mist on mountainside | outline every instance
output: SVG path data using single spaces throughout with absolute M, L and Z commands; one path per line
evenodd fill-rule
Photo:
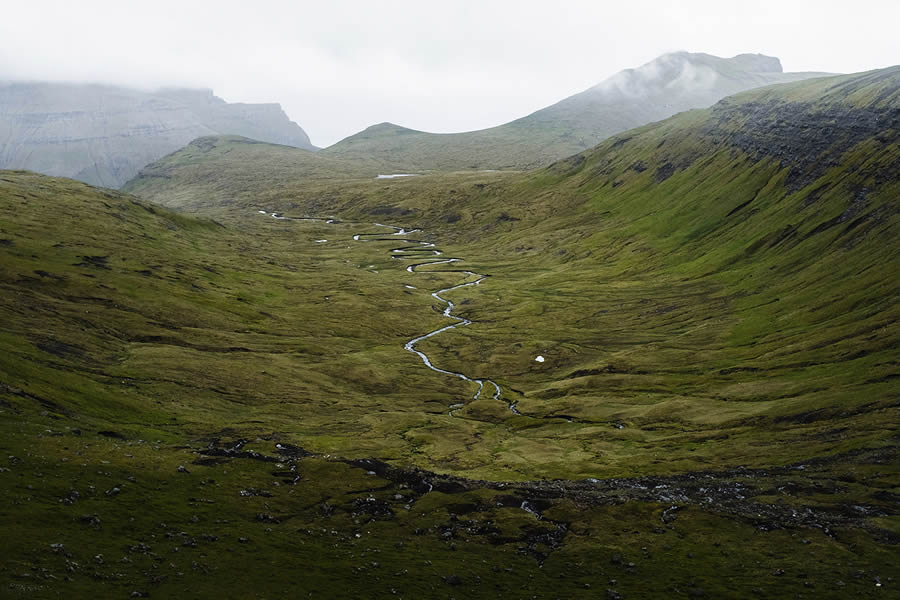
M 31 82 L 0 82 L 0 168 L 28 170 L 78 179 L 94 185 L 117 188 L 136 175 L 141 167 L 184 146 L 195 138 L 215 134 L 237 134 L 262 141 L 315 150 L 301 126 L 290 120 L 278 104 L 231 104 L 203 89 L 167 88 L 151 91 L 95 84 Z
M 400 170 L 526 169 L 542 166 L 593 146 L 614 134 L 668 117 L 681 111 L 707 107 L 728 95 L 757 87 L 827 75 L 823 73 L 784 73 L 778 58 L 757 54 L 742 54 L 728 59 L 701 53 L 676 52 L 663 55 L 640 67 L 623 71 L 586 90 L 526 116 L 493 128 L 454 134 L 435 134 L 413 130 L 388 123 L 373 126 L 323 150 L 324 154 L 348 160 L 361 160 L 366 157 L 382 161 L 385 168 Z

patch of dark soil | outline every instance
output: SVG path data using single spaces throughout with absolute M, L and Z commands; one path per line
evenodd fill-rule
M 374 207 L 368 211 L 368 214 L 382 216 L 408 216 L 414 214 L 414 211 L 407 208 L 383 205 Z
M 675 173 L 676 169 L 675 165 L 670 162 L 666 162 L 657 169 L 655 175 L 655 179 L 658 184 L 664 181 L 669 178 Z
M 108 263 L 109 256 L 79 256 L 82 260 L 82 262 L 73 264 L 74 266 L 99 268 L 101 269 L 110 270 Z
M 446 506 L 447 511 L 456 515 L 464 515 L 483 510 L 483 507 L 475 503 L 459 503 L 457 504 L 450 504 Z
M 58 275 L 41 270 L 35 270 L 34 273 L 42 278 L 48 278 L 53 279 L 57 281 L 65 281 L 66 277 Z
M 900 494 L 894 493 L 887 490 L 880 490 L 872 493 L 872 498 L 882 501 L 900 506 Z
M 85 350 L 79 346 L 70 344 L 56 340 L 50 339 L 46 339 L 36 343 L 36 347 L 42 351 L 51 354 L 60 358 L 83 358 L 85 355 Z

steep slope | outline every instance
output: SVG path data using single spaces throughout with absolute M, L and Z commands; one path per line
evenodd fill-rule
M 324 154 L 347 159 L 374 158 L 397 170 L 432 170 L 531 168 L 544 165 L 593 146 L 614 134 L 668 117 L 684 110 L 707 107 L 724 97 L 748 89 L 824 75 L 813 73 L 784 73 L 778 58 L 746 54 L 727 59 L 699 53 L 678 52 L 664 55 L 636 69 L 627 69 L 587 90 L 527 116 L 494 128 L 457 134 L 433 134 L 409 129 L 388 123 L 373 126 L 326 149 Z
M 657 453 L 665 448 L 665 469 L 727 460 L 733 464 L 774 463 L 896 442 L 900 335 L 900 287 L 897 268 L 900 242 L 900 67 L 853 76 L 795 84 L 732 96 L 706 111 L 695 111 L 620 136 L 591 151 L 567 160 L 503 193 L 504 204 L 485 202 L 471 212 L 483 258 L 470 268 L 499 275 L 483 293 L 472 292 L 468 318 L 486 323 L 445 348 L 451 370 L 458 355 L 491 371 L 509 368 L 520 412 L 540 419 L 571 418 L 589 428 L 598 423 L 625 423 L 626 453 L 607 434 L 593 443 L 608 462 L 660 459 Z M 572 427 L 561 423 L 545 432 L 548 440 Z
M 0 168 L 27 169 L 48 174 L 71 177 L 96 185 L 117 188 L 134 176 L 141 167 L 183 146 L 196 137 L 215 134 L 233 134 L 313 150 L 307 135 L 298 125 L 289 119 L 277 104 L 230 104 L 213 95 L 210 90 L 170 89 L 148 92 L 111 86 L 49 83 L 0 82 Z

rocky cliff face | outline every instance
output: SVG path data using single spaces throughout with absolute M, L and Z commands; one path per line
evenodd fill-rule
M 183 89 L 166 89 L 150 92 L 102 85 L 18 82 L 0 83 L 0 169 L 26 169 L 48 174 L 70 177 L 95 185 L 117 188 L 134 176 L 141 167 L 182 147 L 197 137 L 218 134 L 236 134 L 264 141 L 315 150 L 301 127 L 290 120 L 277 104 L 230 104 L 215 96 L 211 90 Z
M 724 139 L 757 159 L 766 157 L 778 159 L 782 167 L 792 167 L 785 184 L 789 191 L 797 191 L 821 177 L 830 169 L 846 162 L 846 153 L 865 140 L 889 145 L 896 142 L 900 133 L 900 88 L 896 85 L 900 77 L 900 67 L 892 67 L 855 76 L 849 81 L 838 79 L 823 91 L 823 100 L 818 102 L 787 101 L 775 94 L 761 94 L 754 101 L 744 101 L 741 96 L 727 98 L 712 107 L 712 116 L 706 134 L 715 139 Z M 900 174 L 900 165 L 892 163 L 889 167 L 874 169 L 869 165 L 859 169 L 870 177 L 870 183 L 877 186 L 897 179 Z

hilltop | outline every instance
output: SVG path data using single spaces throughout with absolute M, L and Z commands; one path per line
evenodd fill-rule
M 400 170 L 520 169 L 539 167 L 589 148 L 614 134 L 665 118 L 688 109 L 708 107 L 723 97 L 748 89 L 825 75 L 821 73 L 784 73 L 778 58 L 755 54 L 743 54 L 727 59 L 700 53 L 677 52 L 663 55 L 638 68 L 625 70 L 582 92 L 529 115 L 497 127 L 464 133 L 436 134 L 412 130 L 389 123 L 376 124 L 325 149 L 322 154 L 352 160 L 367 159 L 381 161 L 385 168 Z
M 121 189 L 169 207 L 193 210 L 219 209 L 232 204 L 260 203 L 259 188 L 262 182 L 272 194 L 277 194 L 280 183 L 285 181 L 300 182 L 306 186 L 314 186 L 320 182 L 374 177 L 378 170 L 368 161 L 347 161 L 322 155 L 318 152 L 281 145 L 275 145 L 239 136 L 205 136 L 192 141 L 184 147 L 144 167 Z
M 256 104 L 228 103 L 204 89 L 163 89 L 152 92 L 104 85 L 37 82 L 0 82 L 0 169 L 27 169 L 47 174 L 70 177 L 100 186 L 117 188 L 136 175 L 141 167 L 178 149 L 197 137 L 216 134 L 234 134 L 278 144 L 284 144 L 310 150 L 315 149 L 301 127 L 289 119 L 278 104 Z

